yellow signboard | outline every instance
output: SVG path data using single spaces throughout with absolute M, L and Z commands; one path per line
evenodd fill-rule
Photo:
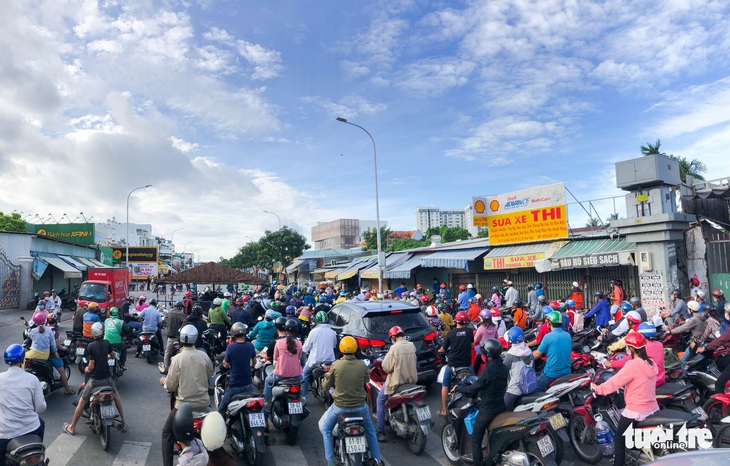
M 499 257 L 485 257 L 484 270 L 493 270 L 534 267 L 534 261 L 542 260 L 546 257 L 544 252 L 530 254 L 514 255 Z
M 488 227 L 490 245 L 499 245 L 550 240 L 568 238 L 567 208 L 565 202 L 565 190 L 564 183 L 533 188 L 486 198 L 473 197 L 474 225 Z

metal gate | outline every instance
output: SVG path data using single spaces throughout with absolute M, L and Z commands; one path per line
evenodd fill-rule
M 709 280 L 709 286 L 710 290 L 721 289 L 726 296 L 730 296 L 730 235 L 716 231 L 711 234 L 707 242 L 707 261 Z
M 19 303 L 20 293 L 20 273 L 21 267 L 10 262 L 5 253 L 4 249 L 0 247 L 0 309 L 16 309 L 20 307 Z

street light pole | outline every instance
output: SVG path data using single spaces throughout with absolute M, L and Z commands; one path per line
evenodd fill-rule
M 265 210 L 262 211 L 265 213 L 266 213 L 274 215 L 277 217 L 279 224 L 279 229 L 281 229 L 281 219 L 278 214 Z
M 175 248 L 174 241 L 174 234 L 175 232 L 183 230 L 184 228 L 181 227 L 172 231 L 171 236 L 171 242 L 173 250 L 173 259 L 174 257 Z
M 129 250 L 129 202 L 131 194 L 136 191 L 142 189 L 148 188 L 153 185 L 146 185 L 141 187 L 138 187 L 129 192 L 126 203 L 126 238 L 125 243 L 126 247 L 125 254 L 125 264 L 128 270 L 129 266 L 129 256 L 128 258 Z
M 383 279 L 383 272 L 386 265 L 385 255 L 382 253 L 379 209 L 378 171 L 377 168 L 376 143 L 370 132 L 360 125 L 353 123 L 342 117 L 337 117 L 336 120 L 359 128 L 367 134 L 371 140 L 373 147 L 374 173 L 375 189 L 376 221 L 376 235 L 377 245 L 378 267 L 378 289 L 381 294 L 383 291 L 382 283 Z
M 190 241 L 186 243 L 185 244 L 184 249 L 184 253 L 182 254 L 186 254 L 187 245 L 195 241 Z

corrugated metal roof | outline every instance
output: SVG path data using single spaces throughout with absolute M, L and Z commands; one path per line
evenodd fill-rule
M 407 260 L 412 254 L 408 252 L 396 252 L 387 254 L 386 259 L 386 265 L 385 270 L 391 270 Z M 367 267 L 366 269 L 360 272 L 360 278 L 367 279 L 378 279 L 378 264 L 375 262 Z
M 73 278 L 75 279 L 82 278 L 82 273 L 77 269 L 54 254 L 49 254 L 45 253 L 43 254 L 39 254 L 39 258 L 62 271 L 64 274 L 64 278 Z
M 377 256 L 366 256 L 368 257 L 354 259 L 348 268 L 343 272 L 338 275 L 336 279 L 338 281 L 342 281 L 355 276 L 361 270 L 372 265 L 373 263 L 377 263 Z
M 636 250 L 636 244 L 627 242 L 624 237 L 611 239 L 610 238 L 583 240 L 573 241 L 565 245 L 551 257 L 555 259 L 565 257 L 583 256 L 588 255 L 604 253 L 623 252 L 630 252 Z
M 348 267 L 340 267 L 342 268 L 333 269 L 326 272 L 325 273 L 325 278 L 328 279 L 334 279 Z
M 417 267 L 421 266 L 421 257 L 414 257 L 409 259 L 397 266 L 391 269 L 385 271 L 384 276 L 387 278 L 396 278 L 405 279 L 410 278 L 411 270 Z
M 87 270 L 87 266 L 74 258 L 69 256 L 59 255 L 59 257 L 73 266 L 79 270 L 83 271 L 82 272 Z
M 443 251 L 438 251 L 421 257 L 421 267 L 448 268 L 457 268 L 466 269 L 468 261 L 473 261 L 479 256 L 487 251 L 487 247 L 479 247 L 481 248 L 463 249 Z
M 289 274 L 294 272 L 300 266 L 306 262 L 306 260 L 299 259 L 287 267 L 286 268 L 286 273 Z
M 547 253 L 560 247 L 565 242 L 522 244 L 517 245 L 491 248 L 485 257 L 489 258 L 510 256 L 539 253 Z

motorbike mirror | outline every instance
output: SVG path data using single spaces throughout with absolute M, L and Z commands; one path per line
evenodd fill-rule
M 20 316 L 20 320 L 21 320 L 25 321 L 26 319 L 22 316 Z

